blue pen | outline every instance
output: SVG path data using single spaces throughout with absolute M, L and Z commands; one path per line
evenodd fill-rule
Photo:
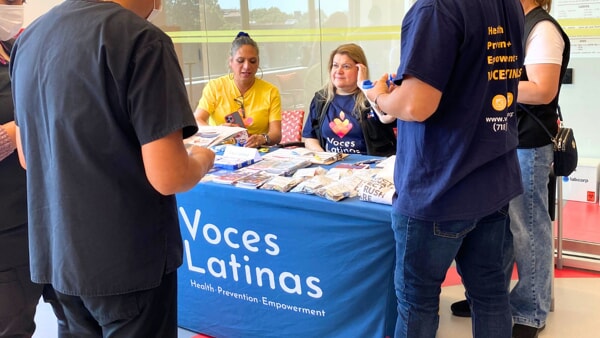
M 393 78 L 392 74 L 389 74 L 388 77 L 388 81 L 387 79 L 386 83 L 388 87 L 393 83 Z

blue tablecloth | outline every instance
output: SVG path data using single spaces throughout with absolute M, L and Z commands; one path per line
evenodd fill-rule
M 392 336 L 396 317 L 396 303 L 393 285 L 394 249 L 393 233 L 390 226 L 390 206 L 352 200 L 334 202 L 315 196 L 259 190 L 249 190 L 213 183 L 202 183 L 190 191 L 177 196 L 184 247 L 184 264 L 179 270 L 179 325 L 184 328 L 217 337 L 377 337 Z

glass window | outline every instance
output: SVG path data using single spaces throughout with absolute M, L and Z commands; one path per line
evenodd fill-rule
M 367 54 L 372 78 L 377 78 L 385 72 L 395 72 L 399 61 L 398 49 L 400 34 L 400 22 L 403 11 L 403 4 L 396 0 L 296 0 L 292 1 L 270 0 L 163 0 L 163 14 L 154 22 L 173 38 L 186 82 L 191 106 L 195 107 L 208 80 L 228 73 L 228 59 L 232 40 L 239 31 L 246 31 L 258 43 L 260 51 L 260 69 L 257 75 L 278 86 L 282 95 L 282 109 L 307 108 L 314 94 L 327 80 L 327 64 L 330 51 L 342 43 L 353 42 L 361 45 Z

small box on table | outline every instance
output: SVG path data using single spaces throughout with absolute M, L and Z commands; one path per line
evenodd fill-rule
M 563 177 L 563 198 L 568 200 L 592 203 L 598 203 L 600 168 L 600 159 L 592 158 L 579 158 L 576 170 L 568 177 Z

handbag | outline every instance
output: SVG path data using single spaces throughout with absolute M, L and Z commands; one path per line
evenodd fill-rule
M 573 130 L 572 128 L 567 128 L 563 126 L 563 120 L 560 106 L 557 106 L 557 110 L 560 123 L 557 134 L 554 137 L 538 118 L 528 108 L 521 104 L 518 105 L 535 120 L 549 136 L 554 146 L 554 151 L 553 168 L 555 176 L 568 176 L 576 169 L 578 161 L 578 152 Z

